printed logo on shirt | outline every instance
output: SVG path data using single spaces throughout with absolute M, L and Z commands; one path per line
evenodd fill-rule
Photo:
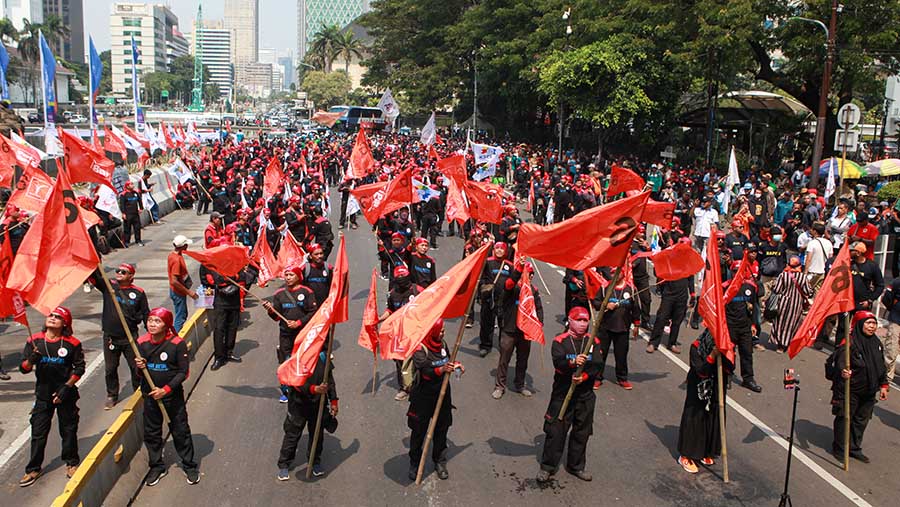
M 166 352 L 162 352 L 159 357 L 161 361 L 165 361 L 168 359 L 168 355 Z
M 431 365 L 435 367 L 439 366 L 443 366 L 449 362 L 449 358 L 445 357 L 442 358 L 437 360 L 431 361 Z
M 65 358 L 68 354 L 68 350 L 64 347 L 60 347 L 57 353 L 60 358 Z
M 169 371 L 169 366 L 165 363 L 147 363 L 146 367 L 150 370 L 157 371 Z

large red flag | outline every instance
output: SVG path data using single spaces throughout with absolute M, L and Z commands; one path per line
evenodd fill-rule
M 707 241 L 706 250 L 706 269 L 697 304 L 697 311 L 703 319 L 704 325 L 709 331 L 713 338 L 719 351 L 729 362 L 734 363 L 734 346 L 731 340 L 726 319 L 724 297 L 722 288 L 721 269 L 717 241 Z M 715 238 L 716 227 L 712 226 L 710 237 Z
M 607 280 L 593 268 L 588 268 L 583 271 L 584 274 L 585 286 L 589 301 L 595 298 L 596 294 L 609 285 L 609 281 Z
M 738 291 L 748 277 L 750 277 L 750 263 L 743 260 L 741 260 L 737 271 L 731 280 L 728 281 L 728 285 L 725 291 L 724 298 L 726 305 L 736 296 Z
M 456 181 L 450 178 L 447 187 L 446 218 L 448 223 L 455 221 L 462 225 L 471 218 L 468 206 L 463 198 L 459 185 Z
M 126 135 L 132 138 L 140 144 L 149 152 L 151 152 L 151 146 L 149 140 L 144 136 L 136 132 L 127 126 L 128 125 L 123 124 L 122 129 Z
M 596 266 L 606 266 L 617 267 L 622 263 L 628 253 L 645 205 L 649 197 L 649 191 L 638 195 L 618 200 L 609 204 L 585 210 L 573 217 L 556 224 L 541 226 L 531 223 L 525 223 L 521 225 L 517 241 L 517 249 L 523 255 L 559 266 L 580 270 Z
M 29 166 L 24 168 L 21 176 L 17 182 L 16 187 L 9 199 L 8 203 L 29 211 L 33 213 L 40 213 L 43 209 L 51 194 L 55 185 L 52 179 L 44 172 L 40 169 Z
M 280 277 L 284 268 L 278 261 L 274 255 L 268 243 L 265 233 L 260 234 L 252 253 L 250 259 L 255 263 L 259 270 L 258 281 L 260 287 L 265 287 L 268 282 L 272 279 Z
M 457 154 L 440 160 L 437 163 L 437 168 L 444 176 L 449 178 L 461 186 L 467 179 L 467 173 L 465 157 Z
M 806 316 L 789 344 L 788 351 L 790 358 L 794 358 L 803 348 L 810 346 L 814 343 L 817 335 L 827 317 L 835 314 L 853 311 L 855 307 L 855 302 L 853 289 L 852 268 L 849 252 L 848 242 L 845 241 L 826 276 L 820 290 L 816 295 Z
M 14 260 L 7 287 L 20 292 L 23 298 L 39 311 L 46 315 L 73 293 L 97 267 L 99 259 L 82 220 L 65 171 L 60 171 L 56 182 L 43 209 L 35 218 L 30 228 L 24 237 Z
M 283 269 L 304 264 L 306 258 L 306 254 L 299 243 L 295 239 L 289 230 L 282 240 L 282 244 L 277 257 L 279 263 Z
M 11 241 L 7 237 L 2 243 L 2 247 L 0 247 L 0 318 L 13 317 L 14 320 L 25 326 L 29 325 L 28 324 L 25 305 L 19 293 L 13 290 L 5 288 L 11 270 L 14 259 L 11 245 Z
M 105 127 L 105 134 L 104 138 L 105 140 L 104 151 L 112 153 L 118 153 L 121 157 L 123 161 L 127 161 L 127 147 L 122 139 L 113 133 L 109 127 Z M 114 188 L 111 185 L 110 188 Z
M 294 386 L 302 386 L 313 373 L 331 326 L 342 321 L 343 316 L 341 307 L 348 298 L 348 276 L 349 270 L 345 248 L 344 236 L 341 236 L 331 284 L 328 295 L 308 322 L 300 331 L 295 339 L 291 357 L 278 367 L 277 374 L 280 384 Z
M 24 169 L 30 167 L 35 169 L 39 168 L 41 161 L 40 154 L 32 146 L 28 145 L 19 144 L 0 134 L 0 139 L 3 143 L 0 148 L 4 153 L 11 153 L 15 159 L 15 163 Z M 6 157 L 8 161 L 8 155 Z
M 517 326 L 524 334 L 525 339 L 532 341 L 536 341 L 542 345 L 546 344 L 543 329 L 543 325 L 539 319 L 537 314 L 534 296 L 532 290 L 530 274 L 522 277 L 521 288 L 518 300 L 518 305 L 516 321 Z
M 177 147 L 177 146 L 173 141 L 166 126 L 163 121 L 160 121 L 160 127 L 159 127 L 161 131 L 166 145 L 169 149 L 173 149 Z
M 263 185 L 264 195 L 267 199 L 277 194 L 280 186 L 284 180 L 284 176 L 281 164 L 277 157 L 272 157 L 264 171 L 264 183 Z
M 665 231 L 671 229 L 674 216 L 675 203 L 661 202 L 655 201 L 651 199 L 648 202 L 642 217 L 642 221 L 659 226 Z
M 378 292 L 377 283 L 377 269 L 373 268 L 370 284 L 370 288 L 363 314 L 362 321 L 362 325 L 358 340 L 359 345 L 375 353 L 378 343 L 378 321 L 379 317 L 377 303 Z
M 638 175 L 629 169 L 613 164 L 610 175 L 610 183 L 606 194 L 610 196 L 629 191 L 642 191 L 645 185 L 644 180 Z
M 466 181 L 463 185 L 463 189 L 468 200 L 468 211 L 472 218 L 476 220 L 490 223 L 499 224 L 502 219 L 502 212 L 501 193 L 490 186 L 472 181 Z
M 360 128 L 358 132 L 355 143 L 350 156 L 350 163 L 347 174 L 347 178 L 362 178 L 371 173 L 375 165 L 375 161 L 372 155 L 372 150 L 364 129 Z
M 374 224 L 380 217 L 407 205 L 413 203 L 413 191 L 410 168 L 402 172 L 390 182 L 380 182 L 361 186 L 350 191 L 360 204 L 361 210 L 370 224 Z
M 251 262 L 246 247 L 242 245 L 222 245 L 199 251 L 186 250 L 185 254 L 203 264 L 207 268 L 225 277 L 234 278 L 237 274 Z
M 12 188 L 12 184 L 15 174 L 15 167 L 17 164 L 17 160 L 13 149 L 10 145 L 10 141 L 0 134 L 0 186 L 8 188 Z
M 69 173 L 70 180 L 76 182 L 90 182 L 102 184 L 114 189 L 111 179 L 115 165 L 101 152 L 95 151 L 92 146 L 81 139 L 59 128 L 58 133 L 65 151 L 67 169 Z
M 659 281 L 674 281 L 694 275 L 703 269 L 705 264 L 703 258 L 688 244 L 679 242 L 673 246 L 665 249 L 651 256 L 656 276 Z
M 466 311 L 481 272 L 484 261 L 488 253 L 488 244 L 483 246 L 458 263 L 395 313 L 391 314 L 381 325 L 378 335 L 380 354 L 383 359 L 406 359 L 415 351 L 438 318 L 453 318 L 462 316 Z

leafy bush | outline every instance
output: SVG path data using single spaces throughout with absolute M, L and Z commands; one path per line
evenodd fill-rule
M 899 198 L 900 198 L 900 181 L 894 181 L 888 183 L 881 187 L 877 193 L 877 196 L 880 201 L 884 201 L 893 202 Z

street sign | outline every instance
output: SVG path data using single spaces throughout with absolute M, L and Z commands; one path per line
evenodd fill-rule
M 844 129 L 852 129 L 857 126 L 861 118 L 861 112 L 859 107 L 852 103 L 848 103 L 843 106 L 840 109 L 837 116 L 837 120 L 840 127 Z
M 837 130 L 835 136 L 834 151 L 839 152 L 846 148 L 847 151 L 856 151 L 858 148 L 859 132 L 855 130 Z
M 675 159 L 676 157 L 673 146 L 666 146 L 665 150 L 659 153 L 662 158 L 671 159 Z

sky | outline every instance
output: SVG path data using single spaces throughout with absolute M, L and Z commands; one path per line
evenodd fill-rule
M 280 52 L 291 49 L 296 53 L 296 12 L 297 4 L 296 0 L 259 0 L 259 15 L 260 47 L 275 48 Z M 102 52 L 110 48 L 109 17 L 114 0 L 83 0 L 85 23 L 85 37 L 92 36 L 98 51 Z M 193 31 L 192 26 L 200 0 L 159 0 L 155 1 L 135 0 L 128 0 L 128 3 L 150 3 L 167 5 L 178 17 L 180 30 L 185 33 Z M 221 20 L 224 16 L 224 0 L 203 0 L 203 16 L 205 20 Z M 85 48 L 89 47 L 86 39 Z

